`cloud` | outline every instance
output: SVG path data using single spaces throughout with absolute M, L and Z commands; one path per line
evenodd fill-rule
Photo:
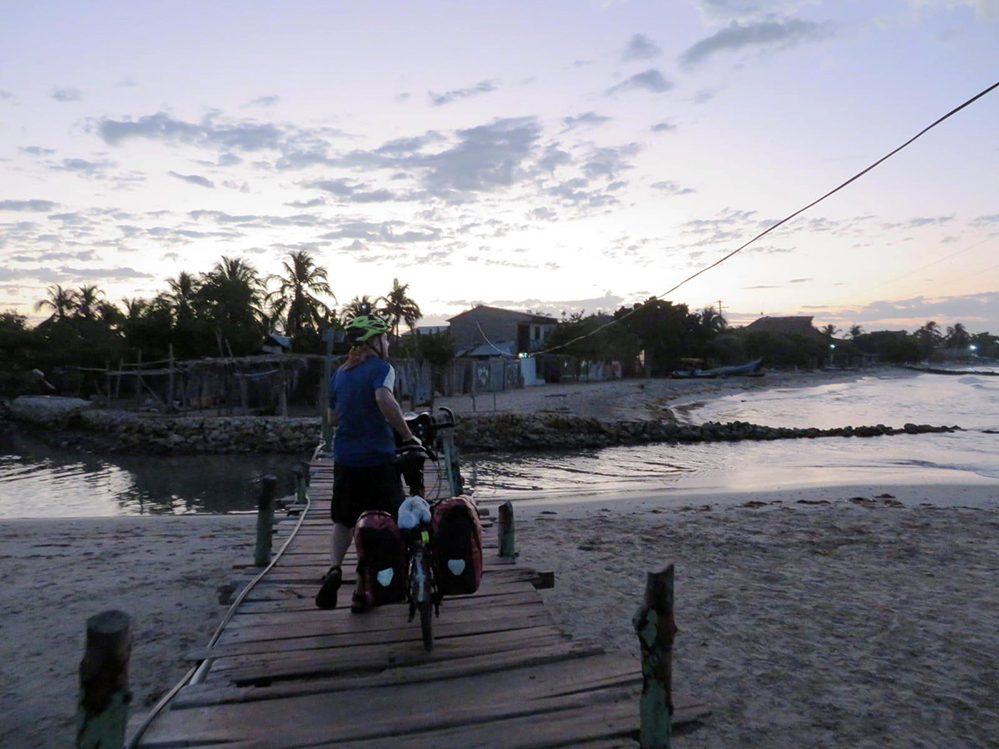
M 538 162 L 538 166 L 545 171 L 551 173 L 559 166 L 572 163 L 574 158 L 567 152 L 558 148 L 555 144 L 549 144 Z
M 171 170 L 172 171 L 168 171 L 168 175 L 192 184 L 208 188 L 215 188 L 215 183 L 203 176 L 199 175 L 184 175 Z
M 994 330 L 999 329 L 999 290 L 958 296 L 930 297 L 918 296 L 910 299 L 876 301 L 857 310 L 842 310 L 843 315 L 863 324 L 878 322 L 916 327 L 932 319 L 944 326 L 960 321 L 965 323 L 971 328 Z
M 16 96 L 12 93 L 8 91 L 0 89 L 0 101 L 16 99 Z
M 444 141 L 445 137 L 436 131 L 427 131 L 424 135 L 391 140 L 384 143 L 374 151 L 379 154 L 398 155 L 415 153 L 432 144 Z
M 98 120 L 94 125 L 100 138 L 107 143 L 116 146 L 129 139 L 140 139 L 157 140 L 170 143 L 181 143 L 205 147 L 215 147 L 252 152 L 264 149 L 279 149 L 288 143 L 293 134 L 271 123 L 243 122 L 217 124 L 211 115 L 198 123 L 185 122 L 174 118 L 163 112 L 133 120 L 129 119 L 120 120 L 104 119 Z
M 806 283 L 815 279 L 809 277 L 807 278 L 798 278 L 789 280 L 788 283 L 795 284 Z
M 576 116 L 568 116 L 563 118 L 564 132 L 572 130 L 579 127 L 590 126 L 599 126 L 613 120 L 608 116 L 604 116 L 592 111 L 589 111 Z
M 60 102 L 68 102 L 79 101 L 83 99 L 82 92 L 77 89 L 70 87 L 55 87 L 49 92 L 49 97 Z
M 497 90 L 497 85 L 495 81 L 489 80 L 484 80 L 472 87 L 452 90 L 441 94 L 436 94 L 429 90 L 428 96 L 433 106 L 443 106 L 457 100 L 469 98 Z
M 654 58 L 662 53 L 662 48 L 652 40 L 642 34 L 638 33 L 633 36 L 622 53 L 621 58 L 623 62 L 638 60 L 644 60 Z
M 668 132 L 676 130 L 676 125 L 673 124 L 667 121 L 663 121 L 656 124 L 651 127 L 651 131 L 657 133 L 661 133 Z
M 13 269 L 0 267 L 0 282 L 23 279 L 31 279 L 45 283 L 72 280 L 89 280 L 93 279 L 110 280 L 146 279 L 153 278 L 152 274 L 137 271 L 130 267 L 108 268 L 80 268 L 64 266 L 57 269 L 47 268 L 21 269 Z
M 37 146 L 30 146 L 26 147 L 19 147 L 18 152 L 34 156 L 46 156 L 56 153 L 55 149 L 44 148 Z
M 73 260 L 88 262 L 94 261 L 98 259 L 94 250 L 86 250 L 88 251 L 70 252 L 42 252 L 32 255 L 21 255 L 9 257 L 9 260 L 25 263 L 47 262 Z
M 654 93 L 663 93 L 673 88 L 674 84 L 663 76 L 659 70 L 651 68 L 645 71 L 633 75 L 622 82 L 608 89 L 605 95 L 609 96 L 628 91 L 642 90 Z
M 996 214 L 979 216 L 971 222 L 971 226 L 978 227 L 999 226 L 999 213 Z
M 242 108 L 255 107 L 272 107 L 280 101 L 280 97 L 276 95 L 268 95 L 259 97 L 243 105 Z
M 87 177 L 103 177 L 108 170 L 118 166 L 117 163 L 109 160 L 91 161 L 79 158 L 67 158 L 56 164 L 51 163 L 48 165 L 51 170 L 74 172 Z
M 828 37 L 833 33 L 829 23 L 818 23 L 791 18 L 783 20 L 767 20 L 742 24 L 735 20 L 727 27 L 704 39 L 697 42 L 680 55 L 680 64 L 689 67 L 694 66 L 714 55 L 726 51 L 736 51 L 752 47 L 767 48 L 786 48 L 803 41 L 818 41 Z
M 137 86 L 137 81 L 131 77 L 127 76 L 122 78 L 115 82 L 114 86 L 122 88 L 129 88 Z
M 589 154 L 583 168 L 583 173 L 590 179 L 605 177 L 609 179 L 615 179 L 621 172 L 634 168 L 627 159 L 640 151 L 640 147 L 636 142 L 618 147 L 606 147 L 593 149 Z
M 425 226 L 423 231 L 413 230 L 397 232 L 395 228 L 403 224 L 399 221 L 389 221 L 377 223 L 360 221 L 342 223 L 335 231 L 320 235 L 319 239 L 328 240 L 349 239 L 388 244 L 399 244 L 415 242 L 428 242 L 440 239 L 441 233 L 439 229 Z
M 344 202 L 370 203 L 396 201 L 401 201 L 412 199 L 383 188 L 379 189 L 369 190 L 365 184 L 351 183 L 346 179 L 334 179 L 320 180 L 308 183 L 304 186 L 324 191 L 339 198 Z
M 999 19 L 999 0 L 909 0 L 910 5 L 914 6 L 918 9 L 926 6 L 941 5 L 949 7 L 969 7 L 974 9 L 976 17 L 980 20 L 992 20 Z
M 306 201 L 293 201 L 283 204 L 292 207 L 301 209 L 317 207 L 325 204 L 325 200 L 321 198 L 316 198 Z
M 36 199 L 29 200 L 0 200 L 0 210 L 27 212 L 49 212 L 60 204 L 52 201 Z
M 187 212 L 189 216 L 198 221 L 205 219 L 221 224 L 229 224 L 247 227 L 260 226 L 280 227 L 293 226 L 300 226 L 304 227 L 324 225 L 328 223 L 320 217 L 309 214 L 296 214 L 288 216 L 252 215 L 254 214 L 234 215 L 222 211 L 212 210 L 194 210 Z
M 659 181 L 661 182 L 652 183 L 651 187 L 669 195 L 678 195 L 691 194 L 696 192 L 696 190 L 692 188 L 687 188 L 683 187 L 678 183 L 674 181 Z

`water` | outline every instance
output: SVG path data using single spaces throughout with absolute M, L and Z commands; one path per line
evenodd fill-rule
M 994 486 L 999 498 L 999 435 L 983 433 L 987 429 L 999 430 L 999 377 L 969 375 L 888 375 L 864 377 L 856 382 L 751 392 L 713 400 L 690 411 L 692 421 L 746 421 L 772 426 L 828 428 L 882 423 L 898 427 L 907 422 L 961 426 L 970 431 L 871 438 L 835 438 L 667 446 L 663 444 L 558 453 L 467 456 L 462 470 L 480 499 L 556 502 L 631 493 L 683 492 L 687 490 L 773 490 L 817 486 L 870 486 L 954 484 Z M 109 459 L 57 451 L 25 436 L 0 432 L 0 517 L 57 517 L 253 511 L 257 492 L 250 480 L 268 471 L 280 477 L 279 496 L 293 491 L 289 469 L 296 460 L 293 456 L 196 456 L 174 457 L 118 456 Z
M 906 422 L 962 426 L 967 432 L 864 438 L 839 438 L 623 447 L 560 455 L 528 456 L 513 455 L 485 456 L 468 462 L 465 471 L 480 497 L 498 500 L 567 500 L 626 492 L 681 492 L 686 489 L 759 491 L 820 486 L 960 484 L 994 486 L 999 497 L 999 435 L 985 434 L 982 429 L 999 430 L 999 377 L 888 374 L 865 377 L 855 382 L 744 393 L 714 400 L 691 410 L 691 421 L 746 421 L 771 426 L 832 428 L 883 423 L 900 428 Z
M 228 513 L 255 511 L 258 489 L 253 480 L 270 472 L 279 478 L 277 497 L 287 496 L 295 491 L 289 468 L 299 459 L 287 455 L 190 456 L 115 456 L 107 458 L 54 449 L 29 436 L 0 427 L 0 518 L 49 518 L 155 514 Z

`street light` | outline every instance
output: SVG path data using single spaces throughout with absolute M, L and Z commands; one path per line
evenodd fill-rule
M 972 352 L 977 351 L 977 346 L 973 344 L 969 347 Z
M 834 349 L 836 348 L 836 344 L 830 344 L 830 349 Z

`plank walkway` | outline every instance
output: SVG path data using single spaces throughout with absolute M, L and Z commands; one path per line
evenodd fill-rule
M 294 540 L 269 573 L 250 591 L 214 648 L 190 655 L 212 658 L 206 679 L 184 687 L 143 736 L 140 746 L 161 749 L 186 746 L 387 748 L 453 747 L 636 747 L 641 672 L 637 659 L 608 654 L 593 643 L 573 641 L 558 628 L 534 586 L 535 571 L 499 558 L 495 528 L 484 518 L 484 578 L 477 594 L 445 599 L 434 625 L 435 650 L 424 652 L 418 619 L 408 623 L 406 604 L 385 606 L 359 616 L 348 612 L 356 556 L 348 554 L 339 609 L 318 610 L 313 600 L 328 563 L 332 463 L 322 455 L 312 466 L 311 508 Z M 706 714 L 703 703 L 676 697 L 675 724 Z M 274 549 L 279 549 L 298 521 L 293 517 L 280 521 Z M 427 471 L 427 496 L 435 496 L 437 474 Z

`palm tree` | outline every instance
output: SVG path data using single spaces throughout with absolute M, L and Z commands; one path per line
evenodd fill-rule
M 331 309 L 314 295 L 321 294 L 336 299 L 328 283 L 327 270 L 317 265 L 308 251 L 302 250 L 290 253 L 283 263 L 284 275 L 270 275 L 267 281 L 276 280 L 280 286 L 266 296 L 273 312 L 272 319 L 283 319 L 285 333 L 294 338 L 304 327 L 311 327 L 318 330 L 322 322 L 330 317 Z
M 821 334 L 831 339 L 840 330 L 833 324 L 827 324 L 820 329 Z
M 851 340 L 856 340 L 859 336 L 863 334 L 862 326 L 855 324 L 850 327 L 849 333 Z
M 727 321 L 712 305 L 701 310 L 698 314 L 698 323 L 702 331 L 710 336 L 724 331 L 727 326 Z
M 54 285 L 47 289 L 48 298 L 36 302 L 33 308 L 37 311 L 47 308 L 53 310 L 52 314 L 45 322 L 54 320 L 63 321 L 77 308 L 76 292 L 64 289 L 59 285 Z
M 411 331 L 422 316 L 419 306 L 408 295 L 409 284 L 400 284 L 398 279 L 393 279 L 393 285 L 389 294 L 378 299 L 381 304 L 380 311 L 389 316 L 392 322 L 396 339 L 398 340 L 400 322 L 404 320 Z
M 360 297 L 354 297 L 341 311 L 341 318 L 344 325 L 352 318 L 364 314 L 369 314 L 374 308 L 374 304 L 368 295 L 363 295 Z
M 237 355 L 249 353 L 257 347 L 265 330 L 266 315 L 261 307 L 264 294 L 264 287 L 255 268 L 243 259 L 223 256 L 211 271 L 203 275 L 195 295 L 195 306 L 198 312 L 215 323 L 217 332 L 227 340 Z
M 929 359 L 932 355 L 934 349 L 942 339 L 939 325 L 934 321 L 929 321 L 916 331 L 914 335 L 919 342 L 925 356 Z
M 194 317 L 194 305 L 199 284 L 197 279 L 189 273 L 181 271 L 176 278 L 167 280 L 169 291 L 166 296 L 170 303 L 177 320 L 188 319 Z
M 104 292 L 99 289 L 97 285 L 82 285 L 75 293 L 76 307 L 74 316 L 79 319 L 92 320 L 97 316 L 97 306 L 99 302 L 99 297 L 103 296 Z
M 957 323 L 952 327 L 947 327 L 946 343 L 949 348 L 958 349 L 966 348 L 970 343 L 971 337 L 962 323 Z

